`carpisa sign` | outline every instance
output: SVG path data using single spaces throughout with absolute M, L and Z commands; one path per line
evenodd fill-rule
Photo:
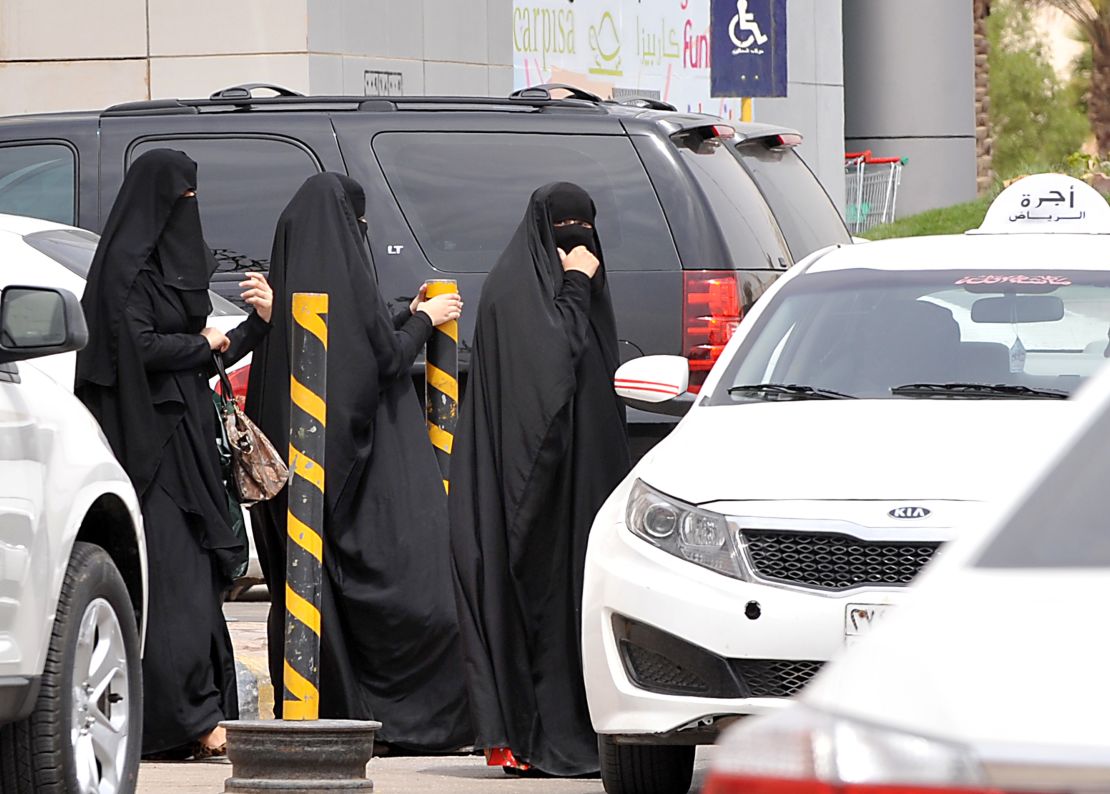
M 711 0 L 711 96 L 716 97 L 785 97 L 787 93 L 787 29 L 786 0 Z

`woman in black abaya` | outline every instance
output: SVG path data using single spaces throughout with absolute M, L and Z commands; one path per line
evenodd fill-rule
M 478 314 L 468 387 L 454 446 L 450 500 L 452 549 L 468 686 L 478 746 L 486 750 L 489 764 L 562 776 L 595 773 L 599 767 L 597 746 L 586 705 L 580 657 L 580 619 L 583 571 L 588 534 L 594 515 L 630 467 L 624 410 L 613 389 L 612 378 L 618 363 L 617 336 L 591 198 L 577 185 L 558 182 L 535 191 L 518 230 L 485 282 Z
M 248 413 L 271 438 L 288 438 L 292 293 L 322 291 L 329 295 L 323 588 L 320 671 L 320 717 L 374 719 L 383 723 L 378 735 L 386 746 L 411 751 L 453 750 L 471 741 L 448 558 L 446 497 L 409 370 L 435 326 L 458 317 L 462 305 L 457 295 L 425 300 L 422 294 L 396 317 L 391 317 L 379 292 L 363 231 L 364 193 L 357 183 L 344 176 L 327 173 L 308 178 L 278 220 L 270 271 L 280 309 L 274 316 L 275 331 L 253 359 L 247 406 Z M 280 716 L 283 668 L 286 493 L 252 512 L 272 602 L 269 627 L 270 668 L 277 690 L 275 710 Z
M 247 552 L 231 527 L 216 443 L 219 431 L 208 380 L 214 373 L 213 352 L 219 352 L 228 366 L 246 354 L 267 334 L 272 294 L 262 275 L 250 274 L 242 297 L 256 309 L 247 320 L 227 335 L 204 324 L 211 309 L 207 284 L 216 264 L 203 238 L 196 196 L 196 164 L 183 153 L 159 148 L 134 160 L 113 206 L 93 260 L 82 302 L 90 330 L 89 346 L 77 354 L 75 393 L 95 416 L 139 495 L 144 521 L 149 573 L 148 623 L 143 664 L 144 691 L 143 754 L 204 757 L 221 753 L 225 735 L 218 722 L 239 717 L 232 645 L 221 610 L 234 569 Z

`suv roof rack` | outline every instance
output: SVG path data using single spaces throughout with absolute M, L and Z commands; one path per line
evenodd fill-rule
M 676 106 L 661 100 L 648 97 L 632 97 L 621 100 L 618 104 L 626 106 L 636 107 L 644 109 L 663 111 L 677 112 Z
M 567 91 L 572 99 L 601 104 L 603 100 L 598 96 L 592 93 L 568 84 L 556 83 L 549 83 L 527 87 L 510 93 L 510 99 L 528 99 L 553 100 L 551 92 L 555 90 Z
M 274 91 L 278 96 L 293 97 L 304 97 L 303 94 L 281 86 L 263 83 L 248 83 L 223 89 L 210 95 L 209 100 L 253 100 L 253 91 L 257 89 L 264 89 Z
M 130 102 L 113 105 L 101 112 L 101 116 L 158 115 L 192 115 L 204 112 L 248 112 L 252 110 L 296 110 L 308 107 L 369 112 L 387 112 L 401 110 L 444 109 L 465 110 L 488 109 L 539 111 L 548 109 L 605 112 L 603 100 L 591 93 L 562 84 L 548 84 L 517 90 L 507 98 L 458 96 L 371 96 L 341 95 L 318 96 L 304 95 L 280 86 L 262 83 L 250 83 L 221 89 L 206 99 L 162 99 Z M 565 98 L 552 98 L 551 91 L 564 89 L 572 95 Z M 254 90 L 265 89 L 275 92 L 277 96 L 255 96 Z

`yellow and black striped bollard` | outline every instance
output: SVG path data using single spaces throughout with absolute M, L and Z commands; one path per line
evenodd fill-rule
M 459 386 L 458 381 L 458 322 L 453 320 L 436 327 L 426 347 L 426 409 L 429 434 L 437 456 L 445 490 L 449 490 L 450 460 L 458 415 Z M 426 295 L 429 299 L 439 295 L 458 293 L 458 286 L 455 280 L 433 280 L 428 282 Z
M 319 677 L 324 505 L 328 294 L 294 293 L 292 305 L 292 352 L 290 388 L 290 437 L 289 460 L 293 476 L 290 482 L 287 521 L 287 560 L 283 716 L 285 720 L 316 720 L 319 716 Z

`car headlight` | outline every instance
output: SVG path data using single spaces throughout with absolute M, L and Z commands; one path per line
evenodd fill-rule
M 637 479 L 630 493 L 626 513 L 626 525 L 636 535 L 655 546 L 687 561 L 738 579 L 745 579 L 744 570 L 740 563 L 740 556 L 725 516 L 690 505 L 656 491 Z

